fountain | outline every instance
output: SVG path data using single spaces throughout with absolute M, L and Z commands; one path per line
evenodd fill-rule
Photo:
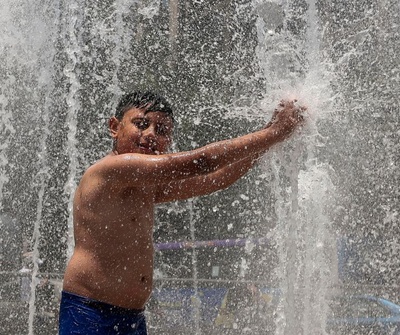
M 308 106 L 308 126 L 289 143 L 278 146 L 264 157 L 258 167 L 231 188 L 207 197 L 161 206 L 157 209 L 155 289 L 148 310 L 150 334 L 186 333 L 191 334 L 235 333 L 270 334 L 325 334 L 331 313 L 328 302 L 331 295 L 369 294 L 400 303 L 397 256 L 400 246 L 398 230 L 399 211 L 398 198 L 399 107 L 400 85 L 399 42 L 400 6 L 397 0 L 330 1 L 326 0 L 223 0 L 216 1 L 150 0 L 120 0 L 101 2 L 5 0 L 0 15 L 2 38 L 0 42 L 0 226 L 0 334 L 56 334 L 59 294 L 64 267 L 73 247 L 71 204 L 73 192 L 84 169 L 107 152 L 111 145 L 106 124 L 120 94 L 136 87 L 149 87 L 163 92 L 176 108 L 177 127 L 174 150 L 187 150 L 206 143 L 255 130 L 268 119 L 279 99 L 295 97 Z M 246 299 L 244 292 L 250 287 L 259 289 L 264 300 L 262 308 L 244 306 L 244 325 L 228 317 L 233 292 L 237 295 L 236 308 Z M 164 328 L 171 320 L 171 329 Z

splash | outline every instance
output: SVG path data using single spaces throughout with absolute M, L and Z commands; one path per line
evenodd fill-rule
M 307 13 L 301 18 L 307 22 L 307 30 L 302 39 L 291 33 L 287 25 L 292 10 L 288 3 L 256 1 L 255 5 L 258 9 L 268 7 L 268 11 L 261 12 L 257 23 L 259 40 L 258 53 L 261 67 L 264 71 L 268 91 L 261 105 L 261 109 L 268 110 L 281 99 L 286 100 L 297 100 L 298 105 L 307 107 L 305 117 L 307 121 L 302 130 L 292 138 L 289 144 L 282 145 L 267 156 L 266 163 L 272 174 L 274 182 L 275 208 L 277 223 L 272 235 L 276 242 L 279 264 L 275 271 L 281 295 L 276 322 L 276 334 L 282 335 L 301 334 L 325 334 L 325 328 L 327 309 L 326 298 L 337 275 L 335 271 L 335 239 L 332 233 L 329 206 L 334 198 L 334 187 L 330 177 L 331 169 L 319 152 L 318 147 L 324 146 L 324 138 L 319 131 L 321 122 L 330 118 L 335 110 L 335 98 L 332 94 L 331 85 L 332 76 L 320 56 L 320 38 L 314 1 L 308 1 Z

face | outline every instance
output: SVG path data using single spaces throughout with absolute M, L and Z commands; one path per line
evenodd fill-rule
M 171 143 L 172 137 L 173 123 L 171 117 L 162 112 L 149 112 L 145 113 L 145 111 L 137 108 L 132 108 L 125 113 L 121 122 L 114 117 L 110 119 L 109 124 L 112 136 L 115 142 L 114 148 L 119 154 L 128 153 L 135 153 L 155 155 L 162 154 L 167 152 Z

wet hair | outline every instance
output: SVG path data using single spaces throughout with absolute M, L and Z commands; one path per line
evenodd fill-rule
M 171 106 L 167 100 L 162 96 L 156 93 L 149 91 L 143 92 L 139 91 L 135 91 L 121 97 L 121 98 L 116 108 L 115 116 L 118 120 L 122 120 L 123 116 L 129 109 L 136 108 L 141 109 L 145 111 L 145 113 L 150 112 L 161 112 L 165 113 L 170 116 L 173 121 L 173 112 Z

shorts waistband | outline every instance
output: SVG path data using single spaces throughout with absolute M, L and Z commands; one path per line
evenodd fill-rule
M 101 311 L 114 314 L 118 314 L 134 316 L 139 316 L 144 313 L 145 309 L 133 309 L 117 306 L 90 298 L 78 295 L 77 294 L 65 291 L 62 291 L 62 300 L 70 300 Z

